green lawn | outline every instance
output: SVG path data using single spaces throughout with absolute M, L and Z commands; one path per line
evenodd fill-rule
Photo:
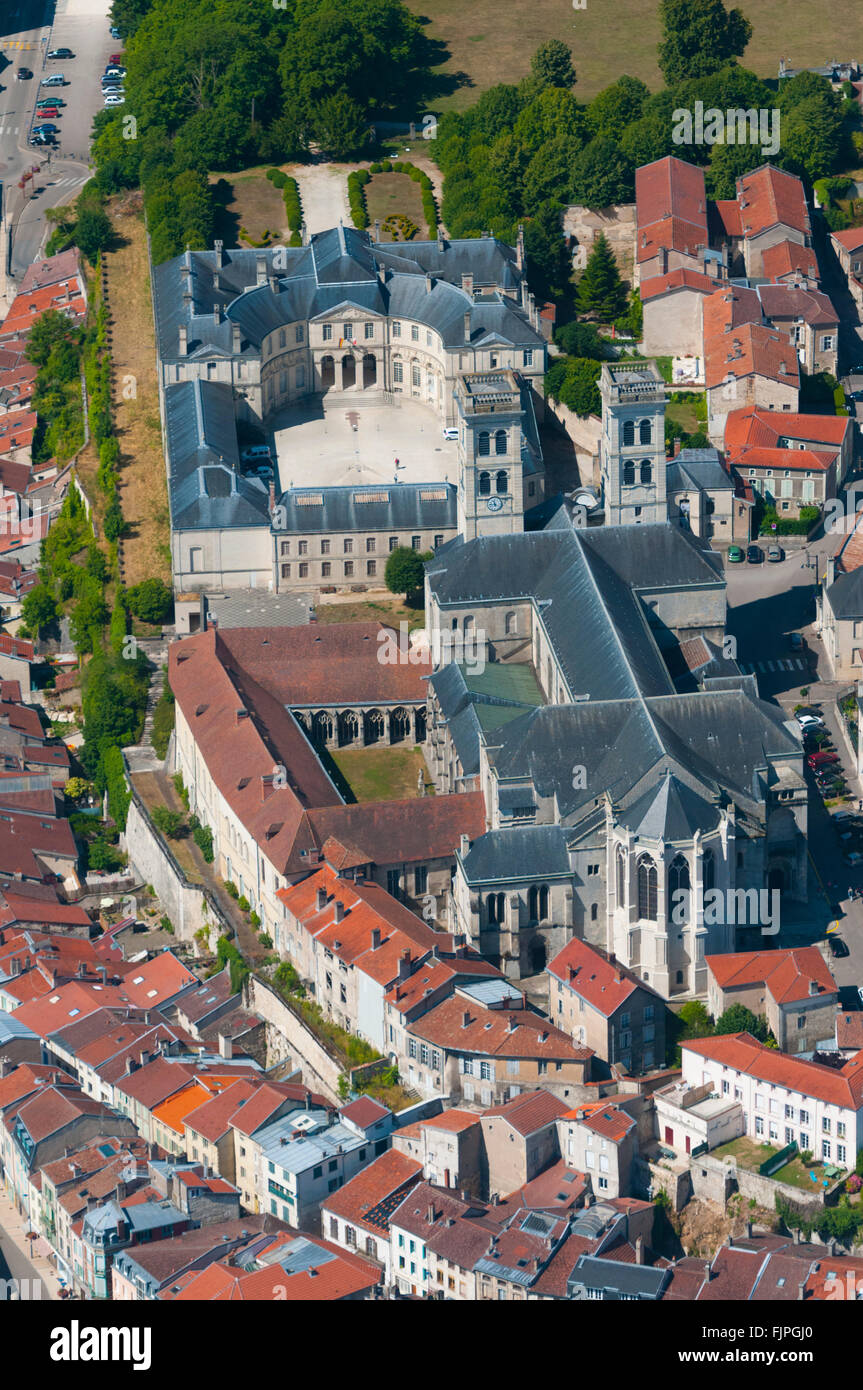
M 711 1156 L 721 1161 L 728 1157 L 734 1157 L 740 1166 L 755 1172 L 770 1158 L 780 1152 L 780 1146 L 773 1144 L 762 1144 L 743 1136 L 711 1150 Z M 803 1164 L 797 1153 L 791 1160 L 769 1176 L 775 1181 L 814 1193 L 824 1190 L 822 1183 L 823 1175 L 823 1165 L 816 1163 Z M 810 1170 L 815 1172 L 819 1182 L 813 1183 L 809 1176 Z
M 331 751 L 330 755 L 358 802 L 403 799 L 417 796 L 418 774 L 422 770 L 426 784 L 426 794 L 433 794 L 433 786 L 429 779 L 422 754 L 418 746 L 398 745 L 394 747 L 377 747 Z
M 377 219 L 382 223 L 391 213 L 403 213 L 418 227 L 417 240 L 428 239 L 428 228 L 423 213 L 419 184 L 404 174 L 381 173 L 372 175 L 364 190 L 371 229 Z M 390 229 L 382 229 L 381 241 L 395 241 Z
M 450 56 L 441 73 L 461 84 L 452 93 L 430 103 L 435 110 L 460 109 L 473 104 L 482 91 L 498 82 L 516 82 L 528 72 L 531 55 L 542 42 L 556 37 L 571 46 L 577 75 L 576 96 L 585 101 L 624 74 L 641 78 L 654 90 L 663 85 L 655 56 L 660 37 L 659 0 L 629 0 L 619 5 L 587 0 L 583 9 L 574 9 L 569 0 L 534 0 L 528 11 L 516 4 L 503 5 L 493 0 L 405 0 L 411 10 L 431 20 L 426 33 L 448 45 Z M 794 67 L 823 64 L 831 55 L 847 53 L 849 46 L 848 10 L 840 5 L 812 5 L 801 0 L 788 0 L 780 5 L 771 0 L 739 0 L 739 7 L 753 25 L 753 34 L 741 64 L 765 78 L 776 78 L 781 55 Z
M 395 626 L 397 631 L 400 621 L 407 621 L 409 632 L 424 626 L 424 609 L 408 607 L 401 599 L 394 598 L 382 600 L 361 600 L 345 603 L 319 603 L 315 610 L 317 621 L 321 623 L 370 622 L 376 621 Z

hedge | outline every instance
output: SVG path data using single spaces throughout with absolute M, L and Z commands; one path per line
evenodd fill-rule
M 419 185 L 424 216 L 430 237 L 437 236 L 438 216 L 432 181 L 426 173 L 410 162 L 384 160 L 372 163 L 368 169 L 354 171 L 348 178 L 348 192 L 352 218 L 357 228 L 366 228 L 369 222 L 367 210 L 362 190 L 374 173 L 390 173 L 405 174 Z
M 300 230 L 303 218 L 298 184 L 296 180 L 285 176 L 284 189 L 283 195 L 289 230 L 293 233 Z
M 352 220 L 356 228 L 364 229 L 368 226 L 369 220 L 363 189 L 363 185 L 368 182 L 369 176 L 367 171 L 355 171 L 350 174 L 347 181 L 349 205 Z M 365 177 L 361 178 L 362 173 Z
M 279 190 L 283 189 L 288 181 L 288 176 L 283 173 L 279 168 L 269 168 L 266 173 L 266 178 Z

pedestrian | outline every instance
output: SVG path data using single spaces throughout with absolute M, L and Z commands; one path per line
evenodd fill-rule
M 847 893 L 848 899 L 853 901 L 855 895 L 855 891 L 853 887 L 849 886 Z

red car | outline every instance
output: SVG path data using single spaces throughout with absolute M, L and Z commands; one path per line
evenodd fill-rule
M 838 763 L 840 760 L 836 753 L 828 752 L 819 752 L 808 755 L 807 760 L 808 766 L 813 770 L 824 768 L 829 765 Z
M 58 108 L 48 107 L 46 108 L 39 108 L 38 114 L 40 118 L 55 118 L 60 115 Z
M 108 61 L 109 65 L 122 64 L 124 57 L 123 53 L 110 54 Z

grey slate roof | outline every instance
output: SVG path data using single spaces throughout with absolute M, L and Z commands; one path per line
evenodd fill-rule
M 173 530 L 270 525 L 268 488 L 258 479 L 246 478 L 239 471 L 239 457 L 231 386 L 222 383 L 191 380 L 169 386 L 164 393 L 171 518 Z
M 394 483 L 387 485 L 295 488 L 281 495 L 278 505 L 285 510 L 279 526 L 279 533 L 337 533 L 341 531 L 429 530 L 454 531 L 457 524 L 457 494 L 454 484 L 440 483 L 415 484 Z M 362 501 L 363 497 L 384 496 L 385 501 Z M 312 505 L 308 499 L 320 499 L 319 504 Z
M 475 288 L 494 286 L 515 290 L 523 278 L 515 264 L 515 253 L 493 237 L 447 242 L 442 252 L 437 242 L 376 245 L 368 234 L 339 226 L 313 236 L 306 247 L 226 251 L 219 268 L 215 251 L 191 251 L 154 269 L 154 306 L 160 357 L 171 361 L 178 357 L 179 326 L 187 324 L 189 355 L 232 355 L 232 321 L 241 325 L 244 356 L 259 349 L 264 336 L 287 323 L 310 319 L 352 304 L 370 313 L 415 319 L 438 331 L 447 347 L 455 347 L 464 342 L 464 314 L 470 313 L 472 344 L 497 341 L 544 349 L 544 341 L 514 300 L 496 293 L 475 299 L 460 288 L 462 273 L 473 274 Z M 257 285 L 257 263 L 261 257 L 268 277 L 276 276 L 276 293 L 267 282 Z M 192 304 L 183 304 L 184 290 L 191 291 Z M 430 291 L 426 284 L 426 270 L 434 277 Z M 217 306 L 222 312 L 218 322 L 213 312 Z
M 622 817 L 623 822 L 633 831 L 648 838 L 672 841 L 690 839 L 697 829 L 706 830 L 715 826 L 718 821 L 718 808 L 666 769 L 666 776 L 628 806 Z
M 575 1289 L 580 1287 L 602 1291 L 607 1299 L 627 1298 L 657 1300 L 672 1276 L 669 1268 L 656 1268 L 603 1258 L 599 1258 L 583 1254 L 579 1258 L 567 1282 L 567 1293 L 571 1298 Z
M 542 878 L 556 876 L 571 877 L 571 871 L 566 839 L 566 830 L 561 826 L 544 825 L 516 827 L 490 832 L 474 841 L 462 862 L 467 880 L 473 886 L 492 884 L 497 881 L 510 882 L 518 878 Z
M 863 566 L 837 577 L 827 591 L 830 604 L 836 619 L 850 619 L 863 617 Z
M 733 491 L 734 483 L 728 472 L 722 467 L 718 451 L 712 447 L 699 449 L 682 449 L 676 457 L 666 465 L 666 485 L 669 492 L 693 488 L 712 491 Z
M 258 588 L 244 591 L 233 590 L 227 593 L 207 593 L 204 597 L 208 622 L 217 624 L 220 629 L 307 625 L 310 620 L 310 605 L 303 597 L 286 594 L 274 594 Z

